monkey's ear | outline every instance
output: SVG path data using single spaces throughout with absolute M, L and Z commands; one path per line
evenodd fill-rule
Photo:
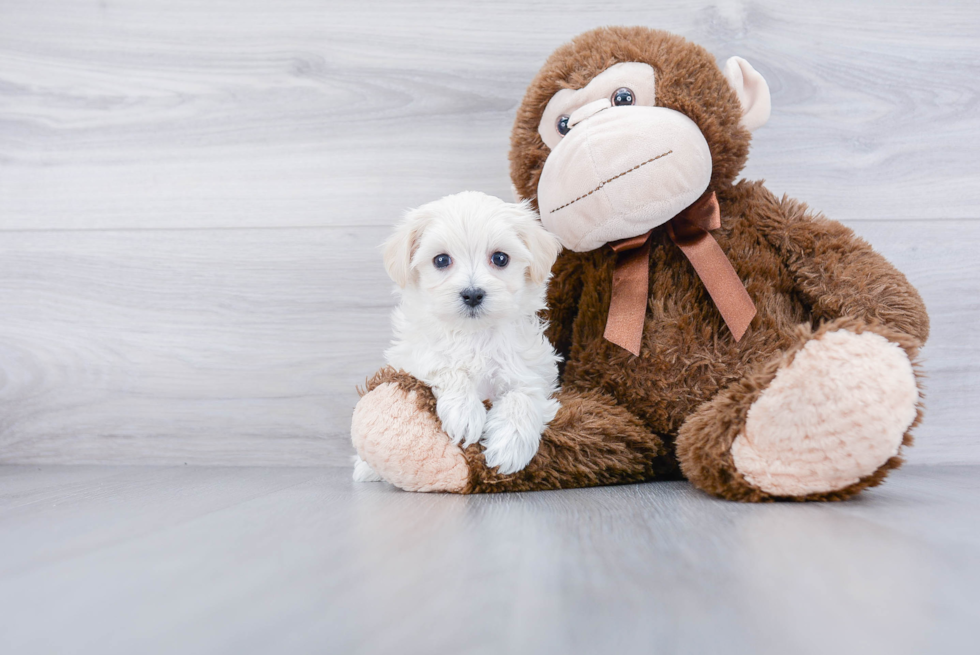
M 383 244 L 383 258 L 385 267 L 390 278 L 401 288 L 405 288 L 412 275 L 411 262 L 417 248 L 419 238 L 427 222 L 424 213 L 419 210 L 412 210 L 406 214 L 405 218 L 397 225 L 394 232 Z
M 765 124 L 769 120 L 771 109 L 771 99 L 768 85 L 763 77 L 745 59 L 736 56 L 728 59 L 723 69 L 723 73 L 730 85 L 735 90 L 742 108 L 742 117 L 739 124 L 750 131 L 754 131 Z

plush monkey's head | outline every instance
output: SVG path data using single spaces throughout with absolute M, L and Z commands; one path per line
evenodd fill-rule
M 747 159 L 751 131 L 767 122 L 771 100 L 765 80 L 745 60 L 733 56 L 721 70 L 712 55 L 701 47 L 671 34 L 640 27 L 615 27 L 588 31 L 554 52 L 532 82 L 519 109 L 511 139 L 511 178 L 519 195 L 535 202 L 545 226 L 559 237 L 567 249 L 583 252 L 617 240 L 638 236 L 666 222 L 706 193 L 732 184 Z

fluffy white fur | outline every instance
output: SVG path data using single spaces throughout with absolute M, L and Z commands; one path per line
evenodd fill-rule
M 354 464 L 353 479 L 359 482 L 367 482 L 382 481 L 382 478 L 362 459 L 358 456 L 354 456 L 352 459 Z
M 544 335 L 544 325 L 538 314 L 545 306 L 546 283 L 560 248 L 557 238 L 545 230 L 527 203 L 512 204 L 478 192 L 464 192 L 427 204 L 408 213 L 384 247 L 384 261 L 389 274 L 398 286 L 401 302 L 393 314 L 394 340 L 385 357 L 390 366 L 407 371 L 433 388 L 443 429 L 454 442 L 466 446 L 481 440 L 488 465 L 506 474 L 525 468 L 537 451 L 542 433 L 560 406 L 552 396 L 557 389 L 558 357 Z M 353 478 L 366 481 L 378 477 L 365 462 L 357 461 Z M 483 290 L 483 301 L 474 308 L 465 304 L 462 292 L 474 289 Z M 436 268 L 435 257 L 448 254 L 452 263 L 444 268 Z M 494 253 L 506 253 L 509 262 L 503 268 L 493 262 Z M 489 400 L 493 406 L 488 413 L 482 401 Z

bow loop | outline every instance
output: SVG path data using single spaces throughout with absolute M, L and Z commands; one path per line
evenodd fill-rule
M 744 334 L 757 310 L 737 273 L 710 231 L 721 228 L 720 209 L 715 192 L 707 191 L 699 199 L 667 223 L 668 235 L 692 264 L 737 342 Z M 649 262 L 651 229 L 647 234 L 610 244 L 618 257 L 613 275 L 612 294 L 604 338 L 639 356 L 649 288 Z

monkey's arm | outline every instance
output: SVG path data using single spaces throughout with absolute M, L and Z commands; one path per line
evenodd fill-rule
M 582 270 L 580 257 L 577 253 L 565 251 L 558 259 L 553 268 L 547 294 L 547 306 L 544 317 L 548 322 L 546 336 L 563 360 L 559 370 L 564 371 L 564 361 L 567 361 L 571 348 L 574 321 L 578 313 L 578 305 L 582 290 Z
M 436 414 L 437 401 L 430 387 L 404 372 L 385 367 L 367 382 L 367 387 L 353 412 L 351 430 L 352 441 L 360 457 L 385 480 L 400 488 L 411 491 L 445 491 L 457 493 L 488 493 L 570 488 L 637 482 L 656 479 L 678 479 L 677 464 L 671 449 L 660 436 L 651 432 L 642 421 L 620 405 L 610 396 L 598 390 L 562 389 L 557 395 L 561 408 L 542 435 L 537 453 L 526 467 L 516 473 L 505 475 L 488 466 L 482 445 L 475 444 L 463 449 L 449 441 Z
M 929 317 L 920 295 L 903 274 L 850 229 L 834 221 L 813 215 L 803 203 L 784 197 L 781 201 L 759 184 L 754 190 L 755 199 L 749 204 L 754 208 L 753 224 L 758 226 L 766 239 L 777 249 L 795 280 L 799 291 L 811 309 L 814 319 L 827 321 L 846 316 L 887 325 L 925 342 L 929 333 Z

